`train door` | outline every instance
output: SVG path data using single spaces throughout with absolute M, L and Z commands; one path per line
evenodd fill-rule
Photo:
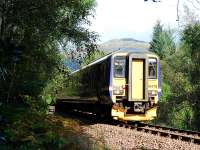
M 146 63 L 146 58 L 142 55 L 130 55 L 129 58 L 129 92 L 128 96 L 129 101 L 146 101 L 147 99 L 147 89 L 146 87 L 147 83 L 146 72 L 147 68 Z
M 134 99 L 138 99 L 139 100 L 144 99 L 144 74 L 143 76 L 144 72 L 144 60 L 142 59 L 133 59 L 132 62 L 132 70 L 133 70 L 131 78 L 132 82 L 132 89 L 131 93 L 132 91 L 132 97 L 130 98 Z

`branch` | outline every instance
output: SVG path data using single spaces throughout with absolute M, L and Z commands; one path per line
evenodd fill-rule
M 189 1 L 191 3 L 194 8 L 199 10 L 200 8 L 198 7 L 196 7 L 196 6 L 192 0 L 186 0 Z M 200 4 L 200 1 L 196 0 L 196 2 Z

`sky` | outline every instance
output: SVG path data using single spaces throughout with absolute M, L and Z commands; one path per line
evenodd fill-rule
M 135 39 L 149 42 L 151 40 L 153 28 L 157 20 L 160 20 L 163 25 L 164 23 L 165 27 L 169 26 L 173 28 L 178 28 L 177 15 L 177 0 L 161 0 L 161 2 L 153 3 L 152 0 L 149 0 L 145 3 L 144 0 L 96 0 L 97 2 L 96 10 L 95 14 L 95 18 L 91 20 L 92 24 L 90 29 L 98 33 L 100 37 L 98 38 L 100 39 L 99 43 L 102 43 L 112 39 L 127 38 L 133 38 Z M 180 8 L 185 0 L 180 0 Z

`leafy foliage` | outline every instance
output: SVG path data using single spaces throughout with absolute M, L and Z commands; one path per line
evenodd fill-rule
M 199 118 L 200 113 L 199 110 L 199 100 L 200 80 L 199 76 L 200 70 L 199 71 L 200 65 L 200 46 L 198 41 L 200 40 L 200 24 L 190 24 L 182 30 L 181 41 L 176 51 L 170 55 L 169 54 L 170 49 L 165 49 L 168 51 L 162 51 L 161 58 L 162 58 L 161 63 L 162 93 L 161 100 L 159 106 L 159 114 L 158 114 L 160 122 L 165 122 L 167 125 L 179 128 L 186 129 L 194 129 L 199 130 L 199 123 L 200 125 Z M 161 44 L 161 47 L 166 47 Z
M 65 83 L 65 78 L 69 71 L 66 68 L 64 64 L 66 57 L 64 50 L 72 50 L 68 43 L 74 45 L 76 51 L 79 52 L 83 49 L 87 52 L 96 47 L 96 34 L 88 30 L 87 26 L 90 25 L 89 17 L 93 15 L 95 4 L 95 0 L 42 0 L 34 0 L 30 1 L 24 0 L 2 0 L 0 3 L 0 104 L 3 104 L 4 108 L 0 110 L 0 117 L 5 117 L 5 122 L 0 127 L 1 130 L 9 142 L 10 149 L 55 149 L 62 148 L 67 145 L 64 149 L 68 149 L 70 146 L 78 149 L 78 144 L 72 144 L 77 141 L 77 137 L 73 142 L 66 143 L 70 138 L 66 138 L 60 133 L 71 136 L 72 132 L 63 132 L 62 124 L 49 121 L 46 115 L 46 111 L 49 104 L 52 104 L 59 90 L 63 88 Z
M 190 57 L 191 61 L 191 65 L 190 69 L 188 73 L 190 77 L 189 80 L 192 85 L 192 90 L 190 94 L 190 103 L 195 107 L 193 107 L 195 119 L 193 121 L 196 128 L 199 129 L 200 122 L 199 121 L 199 114 L 200 116 L 199 107 L 199 102 L 200 92 L 199 94 L 200 88 L 200 76 L 199 78 L 200 70 L 200 45 L 198 41 L 200 40 L 200 24 L 193 24 L 188 26 L 187 26 L 183 32 L 182 40 L 184 45 L 187 49 L 186 50 L 187 53 Z
M 101 146 L 96 143 L 96 144 L 90 141 L 89 137 L 82 135 L 81 130 L 79 123 L 73 120 L 64 118 L 60 116 L 48 115 L 48 116 L 35 110 L 19 105 L 17 109 L 16 106 L 5 106 L 1 109 L 2 115 L 7 116 L 5 119 L 5 124 L 2 126 L 0 123 L 0 129 L 4 128 L 3 133 L 2 133 L 6 139 L 7 143 L 4 147 L 6 149 L 17 149 L 21 150 L 34 149 L 40 149 L 44 150 L 49 149 L 53 150 L 64 149 L 85 149 L 83 150 L 92 149 L 97 149 Z M 2 148 L 2 145 L 0 145 L 0 148 Z
M 176 47 L 173 39 L 173 31 L 169 29 L 170 30 L 163 29 L 163 24 L 162 26 L 160 21 L 158 21 L 154 27 L 152 42 L 151 40 L 150 45 L 150 51 L 154 52 L 159 55 L 160 58 L 163 59 L 171 55 L 175 52 Z
M 167 102 L 169 98 L 169 97 L 171 94 L 171 90 L 169 85 L 164 82 L 162 82 L 161 86 L 162 92 L 162 96 L 161 94 L 160 101 L 163 102 Z
M 176 106 L 178 107 L 173 107 L 173 108 L 169 114 L 170 122 L 170 124 L 174 127 L 184 129 L 191 129 L 192 127 L 193 111 L 191 106 L 188 101 L 184 101 L 180 104 Z
M 91 0 L 75 1 L 71 0 L 67 1 L 63 0 L 54 0 L 50 1 L 46 0 L 36 0 L 32 1 L 20 0 L 5 0 L 0 2 L 0 20 L 2 20 L 0 26 L 0 93 L 1 101 L 18 99 L 17 100 L 23 99 L 23 95 L 28 95 L 34 97 L 38 97 L 32 99 L 47 99 L 49 102 L 54 99 L 57 90 L 62 87 L 64 76 L 67 72 L 63 64 L 64 60 L 61 54 L 61 49 L 66 49 L 66 43 L 73 43 L 76 47 L 77 51 L 83 47 L 88 51 L 89 51 L 95 47 L 95 41 L 96 37 L 95 33 L 91 32 L 82 25 L 89 24 L 88 16 L 92 16 L 95 5 L 95 1 Z
M 81 64 L 81 66 L 87 65 L 93 61 L 98 59 L 106 55 L 105 54 L 103 51 L 97 50 L 93 50 L 95 51 L 90 52 L 84 59 Z

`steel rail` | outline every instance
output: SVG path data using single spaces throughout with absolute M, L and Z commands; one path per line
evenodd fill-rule
M 128 123 L 118 122 L 114 124 L 121 127 L 123 127 L 128 128 L 143 132 L 165 137 L 173 139 L 182 140 L 180 141 L 190 142 L 196 144 L 200 144 L 200 132 L 187 130 L 183 130 L 169 127 L 164 127 L 156 125 L 153 125 L 141 123 L 137 124 L 132 123 Z
M 169 138 L 179 140 L 196 144 L 200 144 L 200 132 L 196 131 L 186 130 L 178 129 L 169 127 L 165 127 L 157 125 L 148 124 L 144 123 L 124 122 L 122 121 L 104 118 L 102 120 L 102 116 L 101 118 L 97 115 L 93 113 L 86 112 L 78 110 L 74 110 L 74 113 L 85 120 L 86 122 L 86 120 L 90 122 L 101 123 L 108 124 L 120 127 L 127 128 L 138 131 L 148 133 L 155 135 Z

